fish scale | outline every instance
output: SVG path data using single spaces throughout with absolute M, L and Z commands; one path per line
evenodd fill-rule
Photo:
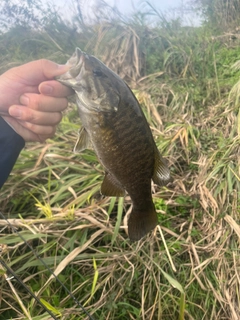
M 106 142 L 110 143 L 105 145 L 105 149 L 101 148 L 98 152 L 99 157 L 104 167 L 109 167 L 109 163 L 107 166 L 108 159 L 104 158 L 110 156 L 104 151 L 112 148 L 112 141 L 117 141 L 118 148 L 111 152 L 111 160 L 112 160 L 115 173 L 117 176 L 121 174 L 121 178 L 122 184 L 126 185 L 130 183 L 132 179 L 136 179 L 134 182 L 138 183 L 142 179 L 146 180 L 146 176 L 151 179 L 153 172 L 154 158 L 150 156 L 150 152 L 154 153 L 151 147 L 150 142 L 144 134 L 140 135 L 138 131 L 136 131 L 136 126 L 131 125 L 131 121 L 122 121 L 121 113 L 125 112 L 119 112 L 111 119 L 111 123 L 114 127 L 114 131 L 110 131 L 116 136 L 111 139 L 102 141 L 102 137 L 104 137 L 104 134 L 98 136 L 95 142 L 92 142 L 97 145 L 102 144 L 103 146 Z M 144 176 L 138 174 L 138 171 L 132 169 L 131 163 L 134 163 L 137 168 L 144 170 Z M 131 158 L 126 157 L 126 153 L 130 148 L 133 152 Z M 142 168 L 143 158 L 144 160 L 144 167 Z M 120 111 L 126 111 L 123 107 Z M 132 139 L 133 136 L 136 136 L 136 139 Z M 123 172 L 123 166 L 125 169 Z M 136 174 L 133 176 L 134 172 Z
M 153 203 L 151 185 L 152 180 L 159 185 L 164 185 L 170 180 L 170 172 L 157 148 L 147 121 L 135 96 L 125 82 L 116 74 L 95 57 L 87 54 L 76 48 L 75 53 L 68 61 L 69 71 L 56 78 L 62 83 L 74 89 L 77 97 L 77 104 L 82 125 L 78 141 L 75 147 L 75 151 L 82 151 L 91 144 L 99 160 L 105 169 L 105 176 L 101 186 L 101 193 L 106 196 L 124 196 L 126 191 L 132 200 L 133 208 L 128 221 L 128 234 L 132 241 L 139 240 L 157 225 L 157 214 Z

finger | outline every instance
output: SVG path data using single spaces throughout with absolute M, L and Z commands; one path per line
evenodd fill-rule
M 8 111 L 0 111 L 0 116 L 9 116 L 9 115 Z
M 55 133 L 54 134 L 48 135 L 38 135 L 38 136 L 40 140 L 40 142 L 44 142 L 48 139 L 54 138 L 53 137 Z
M 9 114 L 13 117 L 19 120 L 28 122 L 34 124 L 40 125 L 47 126 L 57 125 L 61 120 L 62 116 L 61 112 L 43 112 L 35 110 L 32 109 L 24 106 L 19 106 L 15 105 L 17 106 L 11 106 L 9 109 Z
M 20 98 L 20 103 L 24 106 L 28 107 L 30 113 L 30 109 L 39 111 L 44 112 L 49 112 L 47 113 L 54 112 L 58 112 L 62 111 L 66 109 L 68 105 L 68 102 L 66 98 L 58 98 L 47 96 L 45 96 L 41 94 L 30 94 L 29 93 L 22 95 Z M 19 110 L 20 105 L 16 105 L 9 107 L 12 111 L 14 106 L 14 109 Z M 21 112 L 21 107 L 20 110 Z
M 36 134 L 29 130 L 25 128 L 15 119 L 10 117 L 7 117 L 3 116 L 4 120 L 12 127 L 14 131 L 20 135 L 26 142 L 34 141 L 36 142 L 40 142 L 44 141 L 43 139 Z
M 32 84 L 33 85 L 37 85 L 41 82 L 45 81 L 49 79 L 53 79 L 54 77 L 62 74 L 68 71 L 69 70 L 69 66 L 65 65 L 60 65 L 52 61 L 44 59 L 40 59 L 40 60 L 33 61 L 25 64 L 18 67 L 14 68 L 13 72 L 22 79 L 23 75 L 27 75 L 27 82 Z
M 46 81 L 41 83 L 38 88 L 40 93 L 44 95 L 56 97 L 66 97 L 71 95 L 74 94 L 74 91 L 70 88 L 62 84 L 55 80 L 50 80 L 52 81 Z
M 53 137 L 56 131 L 56 126 L 51 126 L 39 125 L 28 122 L 22 121 L 19 120 L 19 123 L 25 128 L 29 130 L 35 134 L 38 134 L 36 135 L 46 137 L 48 138 Z
M 65 64 L 64 65 L 58 64 L 52 61 L 44 59 L 39 59 L 41 60 L 38 60 L 41 65 L 42 70 L 44 75 L 46 78 L 47 79 L 53 79 L 53 78 L 66 72 L 70 69 L 70 66 Z

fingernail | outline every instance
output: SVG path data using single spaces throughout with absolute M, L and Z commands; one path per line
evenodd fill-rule
M 42 85 L 41 92 L 43 94 L 44 94 L 48 95 L 52 93 L 53 91 L 53 87 L 52 87 L 48 85 L 44 85 L 43 87 Z
M 64 65 L 60 64 L 59 63 L 58 68 L 60 74 L 67 72 L 70 68 L 70 66 L 66 64 L 62 64 Z
M 24 95 L 20 97 L 20 103 L 23 105 L 27 106 L 29 103 L 29 98 L 26 96 Z
M 58 64 L 58 69 L 64 69 L 62 70 L 66 69 L 69 69 L 69 66 L 65 64 Z
M 16 118 L 21 118 L 22 112 L 22 110 L 18 107 L 10 107 L 8 111 L 10 115 Z

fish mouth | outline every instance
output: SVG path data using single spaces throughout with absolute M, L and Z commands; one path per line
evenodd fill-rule
M 84 68 L 85 63 L 85 59 L 89 57 L 77 47 L 74 53 L 67 62 L 66 65 L 68 65 L 70 68 L 67 72 L 55 78 L 57 80 L 63 84 L 68 85 L 70 84 L 71 80 L 78 78 L 80 76 L 83 66 Z
M 73 68 L 76 68 L 81 67 L 85 59 L 85 55 L 87 55 L 83 52 L 77 47 L 75 50 L 74 54 L 71 57 L 67 62 L 67 65 L 69 65 L 71 69 L 70 70 Z

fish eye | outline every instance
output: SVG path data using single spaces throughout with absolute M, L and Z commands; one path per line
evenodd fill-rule
M 93 72 L 94 75 L 98 77 L 104 76 L 103 72 L 99 69 L 94 69 Z

